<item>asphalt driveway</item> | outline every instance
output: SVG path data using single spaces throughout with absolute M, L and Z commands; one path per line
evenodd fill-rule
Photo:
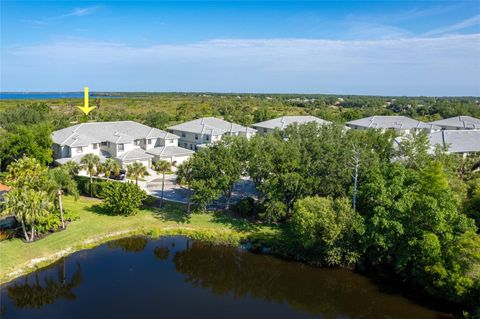
M 166 175 L 165 177 L 164 196 L 165 200 L 175 202 L 186 203 L 191 192 L 177 183 L 176 182 L 176 175 L 172 174 L 173 175 Z M 252 197 L 257 198 L 257 193 L 253 181 L 247 178 L 244 178 L 235 184 L 231 200 L 232 205 L 241 199 L 247 197 Z M 146 187 L 149 193 L 153 196 L 160 198 L 161 197 L 162 177 L 148 181 Z M 213 203 L 213 206 L 219 207 L 223 207 L 226 199 L 223 197 Z

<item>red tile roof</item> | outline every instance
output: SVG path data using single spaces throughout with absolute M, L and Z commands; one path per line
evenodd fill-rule
M 0 183 L 0 191 L 10 191 L 11 188 L 8 186 Z

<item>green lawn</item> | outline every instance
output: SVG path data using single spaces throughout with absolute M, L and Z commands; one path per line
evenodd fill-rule
M 81 218 L 69 224 L 66 230 L 52 234 L 38 241 L 31 243 L 25 243 L 18 239 L 7 240 L 0 242 L 0 283 L 3 283 L 28 272 L 38 267 L 47 265 L 64 256 L 79 250 L 95 246 L 111 239 L 126 236 L 130 234 L 144 234 L 153 236 L 182 234 L 197 238 L 220 242 L 237 243 L 242 239 L 252 234 L 273 234 L 275 229 L 265 226 L 252 223 L 245 220 L 228 217 L 222 214 L 193 214 L 187 219 L 182 206 L 175 204 L 167 204 L 164 209 L 143 209 L 134 216 L 125 217 L 119 216 L 110 216 L 101 211 L 100 200 L 82 197 L 76 201 L 72 198 L 66 197 L 64 201 L 65 209 L 77 213 Z

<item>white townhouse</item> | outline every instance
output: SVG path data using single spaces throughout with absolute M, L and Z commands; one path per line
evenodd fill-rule
M 284 116 L 277 118 L 257 123 L 251 126 L 256 129 L 258 134 L 265 135 L 274 132 L 276 129 L 283 130 L 290 125 L 295 124 L 299 125 L 313 122 L 319 125 L 324 125 L 331 124 L 331 122 L 312 116 Z
M 433 151 L 437 145 L 438 145 L 449 153 L 453 153 L 462 154 L 465 156 L 472 153 L 480 153 L 480 130 L 440 130 L 442 131 L 433 132 L 428 135 L 429 140 L 431 148 L 431 151 Z
M 440 127 L 444 130 L 465 130 L 480 129 L 480 119 L 468 116 L 458 116 L 436 121 L 430 122 L 429 123 Z
M 223 135 L 252 137 L 256 132 L 256 130 L 248 127 L 226 121 L 222 119 L 211 117 L 202 118 L 183 123 L 169 127 L 168 130 L 174 134 L 179 136 L 179 146 L 192 150 L 196 150 L 209 144 L 217 141 L 221 139 Z
M 56 163 L 61 164 L 71 161 L 80 162 L 84 155 L 91 153 L 98 155 L 102 162 L 107 158 L 113 158 L 124 167 L 129 164 L 135 162 L 142 162 L 145 166 L 150 167 L 152 161 L 161 159 L 166 160 L 175 166 L 189 158 L 194 152 L 178 146 L 178 136 L 162 130 L 131 121 L 116 121 L 114 122 L 91 122 L 79 124 L 56 131 L 52 133 L 54 158 Z
M 408 134 L 417 132 L 421 131 L 432 132 L 442 129 L 438 126 L 433 124 L 426 123 L 419 121 L 403 116 L 372 116 L 370 117 L 364 118 L 352 121 L 346 123 L 347 127 L 358 130 L 372 129 L 389 130 L 395 130 L 400 133 L 404 134 Z

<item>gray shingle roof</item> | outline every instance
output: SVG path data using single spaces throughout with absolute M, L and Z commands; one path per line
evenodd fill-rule
M 147 153 L 161 157 L 180 156 L 190 155 L 194 153 L 194 151 L 180 147 L 176 146 L 165 146 L 163 147 L 157 147 L 146 151 Z
M 98 143 L 103 141 L 107 141 L 117 143 L 130 143 L 135 139 L 152 138 L 175 139 L 179 139 L 176 135 L 132 121 L 116 121 L 114 122 L 92 122 L 79 124 L 53 132 L 52 137 L 54 143 L 62 145 L 75 146 L 85 146 L 94 143 Z M 74 141 L 76 137 L 77 145 L 71 145 Z
M 142 160 L 146 160 L 154 158 L 151 154 L 147 154 L 143 149 L 133 149 L 135 150 L 128 151 L 116 157 L 116 159 L 117 159 L 124 162 L 127 161 Z
M 480 130 L 441 130 L 443 131 L 434 132 L 429 134 L 430 145 L 434 147 L 439 144 L 442 148 L 446 148 L 448 152 L 457 153 L 463 153 L 480 152 Z
M 480 129 L 480 119 L 468 116 L 455 116 L 457 117 L 453 117 L 436 121 L 430 122 L 428 123 L 444 127 L 453 127 L 461 129 Z
M 222 119 L 211 117 L 206 117 L 176 125 L 168 128 L 170 130 L 175 130 L 187 132 L 191 133 L 202 134 L 221 135 L 228 132 L 234 132 L 232 133 L 243 132 L 253 133 L 257 130 L 250 128 L 234 123 L 228 122 Z
M 403 116 L 372 116 L 370 117 L 364 118 L 348 122 L 347 123 L 348 126 L 358 126 L 366 128 L 383 129 L 398 129 L 402 130 L 419 129 L 429 129 L 438 130 L 441 128 L 435 125 L 422 122 Z
M 257 123 L 252 125 L 254 127 L 266 128 L 271 129 L 285 129 L 287 126 L 295 123 L 299 124 L 303 124 L 312 122 L 316 122 L 320 125 L 330 124 L 331 122 L 312 116 L 285 116 L 277 118 Z

